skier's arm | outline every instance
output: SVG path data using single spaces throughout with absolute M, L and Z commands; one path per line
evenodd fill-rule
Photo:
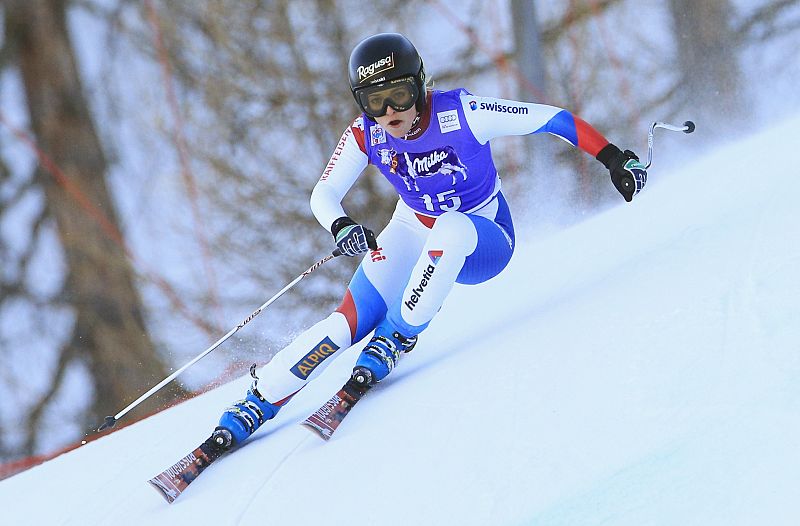
M 327 230 L 331 232 L 341 253 L 348 256 L 353 256 L 366 252 L 368 248 L 376 248 L 374 235 L 372 231 L 358 224 L 348 216 L 341 204 L 343 199 L 368 164 L 368 158 L 365 152 L 363 130 L 356 121 L 344 131 L 322 175 L 312 191 L 310 205 L 313 214 L 320 224 Z
M 550 133 L 568 142 L 574 146 L 593 156 L 609 170 L 614 187 L 622 194 L 626 201 L 630 201 L 645 186 L 647 173 L 635 153 L 629 150 L 622 151 L 586 122 L 564 109 L 553 106 L 485 97 L 472 96 L 466 93 L 461 95 L 461 99 L 463 110 L 474 136 L 482 144 L 496 137 L 512 135 L 524 135 L 538 133 Z
M 310 205 L 312 212 L 317 220 L 326 230 L 330 230 L 333 222 L 339 218 L 347 215 L 341 204 L 344 197 L 356 181 L 369 162 L 363 146 L 363 131 L 354 123 L 344 131 L 322 175 L 312 191 Z
M 478 141 L 482 144 L 496 137 L 540 133 L 549 133 L 566 141 L 593 156 L 597 155 L 601 149 L 610 142 L 590 125 L 565 109 L 547 105 L 486 97 L 461 95 L 462 106 L 471 130 Z

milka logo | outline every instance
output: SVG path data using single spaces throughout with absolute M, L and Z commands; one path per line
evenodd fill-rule
M 404 303 L 409 310 L 413 310 L 420 300 L 421 296 L 428 285 L 433 273 L 435 272 L 436 268 L 433 264 L 429 264 L 423 273 L 422 278 L 418 286 L 412 289 L 412 293 L 408 300 L 407 299 Z
M 357 73 L 360 81 L 373 76 L 381 72 L 394 68 L 393 53 L 390 54 L 390 55 L 375 62 L 367 66 L 359 66 L 357 69 Z
M 452 185 L 456 185 L 457 179 L 467 180 L 467 168 L 460 160 L 453 146 L 446 146 L 439 150 L 428 151 L 410 154 L 406 152 L 399 154 L 393 149 L 383 149 L 379 150 L 381 166 L 387 166 L 386 171 L 382 170 L 387 177 L 394 175 L 400 177 L 408 191 L 420 192 L 419 180 L 441 176 L 449 176 L 452 181 Z
M 413 168 L 417 173 L 430 171 L 430 169 L 438 163 L 447 159 L 449 153 L 442 151 L 434 151 L 427 156 L 420 158 L 413 159 Z
M 519 106 L 509 106 L 501 104 L 495 102 L 489 103 L 481 102 L 479 107 L 483 110 L 496 111 L 494 112 L 517 114 L 528 114 L 528 108 Z M 476 108 L 470 102 L 470 106 L 474 111 Z

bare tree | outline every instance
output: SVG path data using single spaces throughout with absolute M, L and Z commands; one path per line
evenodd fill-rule
M 508 8 L 513 22 L 521 22 L 508 3 L 375 0 L 366 8 L 360 0 L 146 0 L 142 2 L 86 0 L 9 0 L 0 4 L 6 23 L 0 63 L 21 73 L 0 79 L 6 97 L 20 79 L 36 144 L 53 164 L 34 170 L 2 150 L 9 170 L 0 170 L 0 220 L 19 226 L 17 237 L 0 228 L 0 354 L 0 396 L 15 397 L 10 409 L 1 405 L 0 423 L 24 419 L 24 438 L 11 440 L 12 425 L 3 428 L 0 453 L 20 454 L 19 442 L 34 448 L 33 434 L 48 422 L 47 406 L 64 398 L 72 375 L 84 374 L 100 396 L 97 402 L 75 403 L 81 416 L 109 414 L 164 374 L 150 338 L 159 338 L 159 320 L 172 319 L 174 306 L 147 296 L 151 334 L 148 338 L 137 281 L 122 248 L 115 209 L 106 183 L 114 142 L 107 120 L 93 119 L 88 106 L 107 105 L 116 129 L 135 130 L 164 152 L 180 142 L 188 146 L 187 165 L 197 182 L 197 204 L 206 227 L 223 303 L 245 314 L 331 248 L 331 241 L 308 210 L 308 197 L 344 129 L 357 112 L 347 88 L 346 63 L 351 47 L 361 38 L 379 31 L 406 31 L 420 46 L 437 89 L 490 87 L 514 60 L 514 48 L 480 40 L 487 29 L 487 9 Z M 686 72 L 675 67 L 676 58 L 691 54 L 671 37 L 668 24 L 681 1 L 655 6 L 624 0 L 572 0 L 536 3 L 539 39 L 548 89 L 545 102 L 565 107 L 586 119 L 621 146 L 641 151 L 643 134 L 652 118 L 668 119 L 689 108 L 693 119 L 700 104 L 683 82 Z M 538 207 L 566 188 L 577 216 L 619 200 L 601 166 L 558 141 L 541 137 L 497 140 L 493 146 L 508 198 Z M 113 67 L 106 72 L 123 78 L 93 86 L 89 100 L 83 92 L 65 20 L 65 9 L 78 4 L 109 25 L 112 43 L 91 56 L 114 62 L 113 49 L 126 48 L 157 74 L 145 81 L 156 89 L 174 81 L 175 100 L 141 98 L 155 104 L 135 116 L 124 112 L 123 94 L 114 92 L 116 83 L 135 84 Z M 266 360 L 272 350 L 336 304 L 357 261 L 341 260 L 288 295 L 239 340 L 231 343 L 237 360 Z M 771 0 L 743 12 L 718 13 L 740 49 L 796 32 L 798 0 Z M 346 209 L 355 217 L 380 230 L 397 196 L 369 169 L 347 198 Z M 421 36 L 450 43 L 466 33 L 465 43 L 434 66 Z M 198 313 L 212 302 L 202 283 L 180 283 L 181 293 Z M 517 152 L 553 147 L 554 159 L 532 174 Z M 52 176 L 56 166 L 78 191 L 72 194 Z M 20 356 L 42 366 L 37 376 L 26 375 Z M 690 9 L 730 2 L 682 2 Z M 658 20 L 664 32 L 630 20 Z M 165 172 L 175 171 L 163 154 L 155 156 Z M 189 323 L 169 332 L 188 339 Z M 176 138 L 175 115 L 183 119 L 183 137 Z M 694 46 L 695 29 L 683 25 L 681 30 Z M 719 88 L 726 74 L 723 70 L 710 84 Z M 134 144 L 117 140 L 116 147 L 137 148 Z M 511 27 L 494 32 L 499 42 Z M 736 51 L 723 58 L 736 64 Z M 102 146 L 94 126 L 104 130 Z
M 734 29 L 735 8 L 729 0 L 707 0 L 700 2 L 689 0 L 670 0 L 669 6 L 673 21 L 678 63 L 682 78 L 678 95 L 688 104 L 690 100 L 697 119 L 708 123 L 716 121 L 733 119 L 742 114 L 744 95 L 742 87 L 742 74 L 738 59 L 741 41 Z
M 43 195 L 43 205 L 38 210 L 30 234 L 35 239 L 26 248 L 19 267 L 23 271 L 37 249 L 35 238 L 54 228 L 58 236 L 64 266 L 52 264 L 52 272 L 65 272 L 64 280 L 51 300 L 37 297 L 34 285 L 18 280 L 3 291 L 3 303 L 7 304 L 21 297 L 32 303 L 35 309 L 42 303 L 66 309 L 68 331 L 42 389 L 31 401 L 24 413 L 23 424 L 27 430 L 23 450 L 30 453 L 36 449 L 37 432 L 51 413 L 50 408 L 64 393 L 61 387 L 70 368 L 75 366 L 88 370 L 93 393 L 91 402 L 85 414 L 84 424 L 95 423 L 102 415 L 113 414 L 140 393 L 142 388 L 165 376 L 165 368 L 147 334 L 139 295 L 134 285 L 134 273 L 124 250 L 124 241 L 117 227 L 116 211 L 105 181 L 107 165 L 82 86 L 66 21 L 67 2 L 60 0 L 13 0 L 4 3 L 6 41 L 22 80 L 31 129 L 35 138 L 39 164 L 33 177 L 18 186 L 18 196 L 34 190 Z
M 228 2 L 154 1 L 155 20 L 168 52 L 167 57 L 180 87 L 181 111 L 184 115 L 193 164 L 201 189 L 202 206 L 209 216 L 216 256 L 230 272 L 230 280 L 253 283 L 250 291 L 227 300 L 258 305 L 259 297 L 252 293 L 276 289 L 331 248 L 332 239 L 323 232 L 308 209 L 308 198 L 344 130 L 358 113 L 347 88 L 347 61 L 351 47 L 364 36 L 383 30 L 404 30 L 403 26 L 381 27 L 391 16 L 396 4 L 387 0 L 371 3 L 368 12 L 356 1 L 312 0 L 264 2 Z M 333 307 L 341 298 L 343 283 L 353 271 L 355 262 L 347 260 L 333 266 L 308 286 L 304 286 L 285 299 L 285 313 L 278 307 L 270 313 L 272 334 L 278 338 Z M 374 176 L 365 175 L 347 198 L 348 211 L 378 230 L 389 217 L 393 198 L 385 185 Z

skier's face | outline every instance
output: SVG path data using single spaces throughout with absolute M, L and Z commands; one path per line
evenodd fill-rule
M 376 117 L 375 120 L 387 133 L 396 138 L 401 138 L 410 132 L 414 121 L 417 115 L 417 110 L 413 106 L 407 110 L 400 112 L 389 106 L 386 114 L 380 117 Z

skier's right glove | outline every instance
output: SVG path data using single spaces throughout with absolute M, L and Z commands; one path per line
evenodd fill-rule
M 616 188 L 624 198 L 628 202 L 632 201 L 633 197 L 640 192 L 645 185 L 647 180 L 647 173 L 645 168 L 635 153 L 629 150 L 622 151 L 616 146 L 610 143 L 597 154 L 596 158 L 609 170 L 612 182 Z
M 333 235 L 338 249 L 342 255 L 353 257 L 365 253 L 369 250 L 377 250 L 377 245 L 375 235 L 373 231 L 357 223 L 347 216 L 340 217 L 332 224 L 331 231 Z

